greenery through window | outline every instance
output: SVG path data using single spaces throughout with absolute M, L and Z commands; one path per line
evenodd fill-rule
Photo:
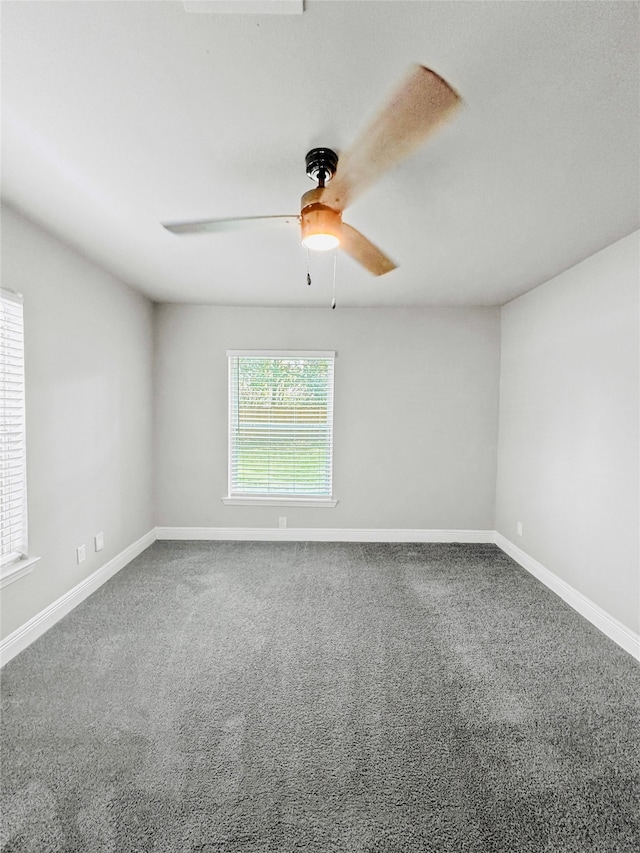
M 230 378 L 229 496 L 266 496 L 324 498 L 332 496 L 333 353 L 280 352 L 276 353 L 244 353 L 230 352 L 229 356 Z

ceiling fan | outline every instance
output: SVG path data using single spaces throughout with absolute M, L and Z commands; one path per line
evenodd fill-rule
M 301 227 L 302 242 L 307 248 L 319 251 L 340 247 L 374 275 L 383 275 L 397 267 L 391 260 L 356 229 L 342 221 L 342 213 L 356 198 L 384 173 L 412 153 L 443 120 L 449 116 L 460 101 L 460 97 L 444 79 L 427 67 L 416 65 L 367 128 L 363 131 L 349 150 L 341 156 L 339 167 L 337 154 L 329 148 L 313 148 L 306 156 L 306 171 L 309 176 L 318 181 L 318 186 L 302 195 L 300 215 L 259 216 L 186 222 L 162 223 L 166 229 L 176 234 L 214 232 L 264 226 L 297 224 Z

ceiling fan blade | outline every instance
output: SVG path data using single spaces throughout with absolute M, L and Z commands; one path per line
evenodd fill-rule
M 452 112 L 461 99 L 455 90 L 440 76 L 426 67 L 416 65 L 387 103 L 349 149 L 339 159 L 337 173 L 323 193 L 322 202 L 341 212 L 359 195 L 385 172 L 405 158 L 420 146 L 431 132 Z
M 176 234 L 212 232 L 219 232 L 249 229 L 256 227 L 273 226 L 294 224 L 299 225 L 300 219 L 299 215 L 276 215 L 272 216 L 262 216 L 220 219 L 186 222 L 162 223 L 164 228 Z
M 351 226 L 342 222 L 342 235 L 340 247 L 373 274 L 379 276 L 396 269 L 397 265 L 385 255 L 361 233 Z

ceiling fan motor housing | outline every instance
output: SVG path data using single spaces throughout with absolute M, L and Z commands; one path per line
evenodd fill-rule
M 306 192 L 301 198 L 301 212 L 300 217 L 302 242 L 306 238 L 318 234 L 330 234 L 334 236 L 340 241 L 342 236 L 342 218 L 341 213 L 321 202 L 323 191 L 321 187 Z

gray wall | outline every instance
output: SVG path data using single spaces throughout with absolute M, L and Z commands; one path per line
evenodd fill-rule
M 502 341 L 496 530 L 631 629 L 640 630 L 639 479 L 639 291 L 638 232 L 609 247 L 502 308 Z M 523 523 L 523 536 L 517 536 L 517 521 Z
M 152 495 L 152 443 L 153 307 L 149 301 L 11 211 L 3 208 L 2 253 L 2 286 L 24 294 L 28 469 L 29 553 L 41 556 L 32 573 L 6 586 L 2 592 L 2 636 L 6 636 L 154 527 Z M 93 550 L 93 535 L 103 530 L 106 548 L 97 554 Z M 79 566 L 76 562 L 76 547 L 82 543 L 87 545 L 87 560 Z
M 156 522 L 161 526 L 278 527 L 278 516 L 287 515 L 289 527 L 358 528 L 430 528 L 493 529 L 499 372 L 499 308 L 405 309 L 257 309 L 165 304 L 157 308 L 156 343 Z M 339 502 L 335 508 L 225 506 L 220 502 L 227 489 L 227 348 L 336 350 L 334 438 L 334 493 Z

